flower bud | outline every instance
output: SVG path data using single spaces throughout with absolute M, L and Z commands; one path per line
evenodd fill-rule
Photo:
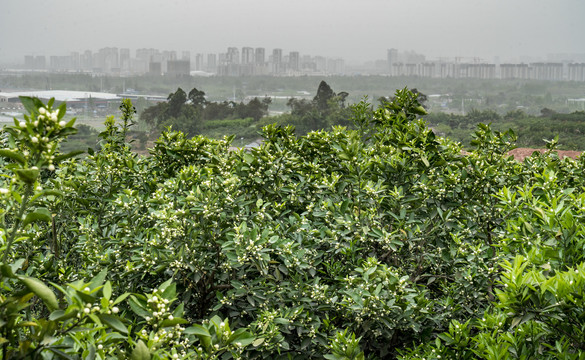
M 39 139 L 38 138 L 33 136 L 31 139 L 32 142 L 34 143 L 38 143 L 39 141 Z
M 26 122 L 22 121 L 19 123 L 20 128 L 21 127 L 22 128 L 26 128 Z
M 39 108 L 39 112 L 40 114 L 44 114 L 46 113 L 46 109 L 44 107 L 40 107 L 42 108 Z

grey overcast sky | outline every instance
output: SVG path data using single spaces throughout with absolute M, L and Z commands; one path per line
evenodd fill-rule
M 491 62 L 496 55 L 503 59 L 513 59 L 523 55 L 546 58 L 549 53 L 585 53 L 585 0 L 91 0 L 1 0 L 0 5 L 0 62 L 23 61 L 23 55 L 66 55 L 72 51 L 97 50 L 102 47 L 143 48 L 209 53 L 225 52 L 228 46 L 266 47 L 268 53 L 274 48 L 306 54 L 339 57 L 352 61 L 384 59 L 389 48 L 422 53 L 431 59 L 438 57 L 478 57 Z

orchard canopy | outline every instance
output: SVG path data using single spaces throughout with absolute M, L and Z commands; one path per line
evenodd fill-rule
M 550 150 L 516 163 L 507 153 L 514 147 L 515 133 L 493 131 L 489 125 L 479 124 L 470 151 L 463 153 L 461 144 L 435 136 L 424 120 L 426 112 L 413 93 L 405 89 L 376 109 L 364 101 L 351 106 L 350 127 L 337 127 L 296 137 L 292 127 L 271 125 L 262 128 L 263 145 L 248 151 L 230 149 L 233 136 L 218 140 L 168 130 L 162 133 L 146 157 L 133 153 L 125 138 L 135 112 L 130 101 L 123 101 L 121 122 L 109 117 L 101 137 L 101 149 L 82 158 L 60 152 L 59 144 L 75 131 L 74 121 L 64 122 L 65 108 L 23 97 L 29 116 L 2 130 L 0 138 L 0 239 L 2 253 L 0 303 L 0 358 L 185 359 L 585 359 L 585 259 L 585 158 L 561 159 L 554 153 L 555 141 L 549 143 Z

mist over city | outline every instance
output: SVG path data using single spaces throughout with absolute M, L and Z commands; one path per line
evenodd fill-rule
M 581 16 L 585 11 L 585 4 L 578 0 L 547 1 L 543 0 L 478 0 L 474 1 L 456 0 L 441 1 L 323 0 L 316 1 L 250 0 L 147 1 L 129 0 L 81 1 L 65 0 L 48 3 L 36 0 L 8 0 L 0 4 L 0 64 L 20 64 L 25 56 L 61 56 L 109 47 L 135 49 L 154 48 L 159 50 L 208 54 L 225 52 L 228 47 L 277 48 L 306 55 L 342 58 L 349 64 L 358 64 L 386 58 L 386 49 L 394 48 L 424 54 L 429 61 L 444 58 L 475 58 L 492 63 L 496 57 L 502 62 L 519 62 L 556 60 L 583 61 L 585 46 L 582 39 L 585 29 Z

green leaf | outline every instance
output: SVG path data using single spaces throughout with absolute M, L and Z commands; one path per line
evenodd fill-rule
M 121 321 L 119 317 L 111 315 L 103 314 L 99 314 L 98 316 L 102 322 L 106 324 L 112 328 L 113 329 L 120 333 L 127 334 L 128 332 L 127 328 L 124 325 Z
M 66 113 L 66 111 L 67 107 L 65 102 L 62 102 L 58 108 L 59 111 L 58 116 L 59 121 Z
M 11 278 L 15 278 L 16 276 L 13 271 L 12 267 L 9 265 L 3 264 L 5 265 L 0 265 L 0 273 L 1 273 L 3 277 Z
M 452 344 L 454 341 L 449 334 L 445 333 L 441 333 L 443 334 L 439 334 L 438 337 L 443 340 L 448 344 Z
M 72 127 L 76 121 L 77 120 L 76 118 L 72 118 L 65 126 L 66 127 Z
M 152 313 L 144 309 L 136 299 L 134 296 L 131 296 L 128 302 L 130 306 L 130 307 L 134 313 L 144 318 L 148 317 L 152 317 Z
M 24 221 L 23 222 L 22 226 L 24 227 L 29 224 L 36 221 L 41 221 L 50 222 L 52 218 L 51 214 L 48 209 L 44 208 L 38 208 L 32 212 L 27 214 Z
M 183 316 L 184 310 L 184 304 L 181 302 L 175 309 L 172 314 L 175 317 L 179 317 L 179 318 Z
M 23 165 L 25 164 L 26 160 L 23 155 L 18 152 L 15 152 L 11 150 L 5 149 L 0 149 L 0 156 L 9 158 Z
M 88 360 L 94 360 L 95 358 L 96 352 L 96 348 L 94 344 L 90 344 L 89 349 L 85 352 L 83 353 L 85 357 L 86 352 L 87 354 L 87 356 L 83 359 Z
M 343 360 L 346 358 L 333 354 L 327 354 L 323 356 L 325 357 L 324 358 L 328 360 Z
M 46 349 L 50 351 L 51 351 L 57 355 L 59 355 L 59 357 L 65 359 L 74 360 L 75 358 L 69 355 L 64 352 L 57 349 L 53 347 L 50 347 Z
M 107 269 L 106 271 L 105 269 L 101 271 L 91 280 L 89 285 L 92 290 L 100 286 L 104 283 L 106 275 L 107 275 Z
M 244 160 L 247 164 L 251 164 L 254 160 L 255 159 L 254 156 L 248 153 L 245 153 L 244 156 Z
M 209 331 L 204 327 L 200 325 L 196 324 L 186 329 L 185 328 L 184 333 L 187 334 L 199 336 L 211 337 Z
M 37 107 L 33 98 L 32 97 L 20 96 L 19 97 L 22 104 L 25 108 L 30 114 L 38 113 L 37 108 Z
M 139 340 L 136 344 L 136 345 L 131 355 L 130 359 L 133 360 L 150 360 L 151 356 L 149 348 L 146 346 L 142 340 Z
M 75 134 L 79 131 L 78 130 L 74 128 L 70 127 L 66 127 L 59 131 L 59 134 L 62 138 L 63 137 Z
M 413 109 L 413 112 L 418 115 L 426 115 L 428 114 L 426 110 L 423 106 L 418 106 Z
M 39 193 L 36 194 L 31 198 L 31 202 L 39 198 L 46 196 L 50 196 L 63 197 L 63 193 L 61 191 L 52 189 L 46 189 L 48 190 L 44 190 Z
M 115 305 L 121 302 L 127 298 L 130 294 L 131 293 L 125 293 L 117 297 L 115 301 L 114 301 L 112 305 Z
M 179 317 L 175 317 L 171 320 L 169 319 L 163 320 L 160 326 L 162 328 L 174 326 L 178 324 L 185 324 L 189 322 Z
M 54 310 L 49 316 L 49 320 L 54 321 L 63 321 L 72 318 L 76 316 L 78 312 L 74 310 L 75 311 L 71 311 L 67 312 L 64 310 Z
M 28 184 L 34 184 L 38 177 L 40 172 L 38 169 L 16 169 L 15 172 L 19 179 Z
M 170 281 L 173 279 L 169 279 L 168 284 L 162 289 L 160 290 L 163 290 L 163 294 L 162 295 L 164 298 L 169 300 L 173 299 L 176 295 L 176 284 L 172 283 L 171 285 Z
M 42 300 L 49 309 L 49 310 L 53 311 L 59 308 L 58 302 L 56 297 L 52 290 L 41 281 L 35 278 L 20 276 L 19 279 L 24 285 L 38 297 Z
M 77 150 L 68 153 L 59 155 L 55 157 L 54 162 L 57 163 L 63 160 L 74 157 L 81 154 L 85 153 L 85 151 L 81 150 Z
M 111 297 L 112 293 L 112 289 L 111 282 L 109 281 L 107 281 L 104 286 L 102 290 L 104 298 L 105 298 L 109 301 Z

